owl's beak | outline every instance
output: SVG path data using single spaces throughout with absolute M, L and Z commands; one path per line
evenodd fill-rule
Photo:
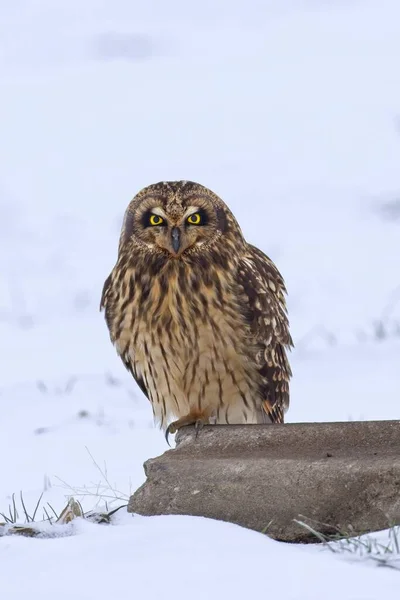
M 171 237 L 172 247 L 175 253 L 178 253 L 181 243 L 181 233 L 179 228 L 177 227 L 173 227 L 171 231 Z

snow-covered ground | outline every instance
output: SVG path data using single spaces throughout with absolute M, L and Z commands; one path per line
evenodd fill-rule
M 292 402 L 287 421 L 307 421 L 399 418 L 400 368 L 400 80 L 398 76 L 400 6 L 396 0 L 371 1 L 273 0 L 132 1 L 18 0 L 0 3 L 0 511 L 7 510 L 12 494 L 22 492 L 30 510 L 44 489 L 43 500 L 61 511 L 67 495 L 79 496 L 85 509 L 94 508 L 99 495 L 123 498 L 144 481 L 142 461 L 167 449 L 162 433 L 153 427 L 150 407 L 115 355 L 98 308 L 103 281 L 114 264 L 121 217 L 130 198 L 144 185 L 164 179 L 193 179 L 213 189 L 230 204 L 248 239 L 270 254 L 286 278 L 294 340 Z M 117 592 L 150 598 L 266 596 L 303 600 L 338 598 L 365 600 L 398 597 L 398 573 L 366 563 L 351 564 L 326 550 L 285 545 L 232 525 L 185 517 L 133 518 L 121 515 L 112 527 L 82 523 L 73 536 L 49 540 L 0 538 L 1 596 L 4 600 L 67 598 L 102 600 Z

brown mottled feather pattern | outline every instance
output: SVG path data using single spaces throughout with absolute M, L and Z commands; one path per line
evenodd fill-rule
M 273 422 L 283 422 L 285 413 L 289 406 L 289 383 L 291 372 L 285 349 L 294 346 L 289 331 L 285 295 L 286 291 L 283 279 L 272 261 L 256 247 L 247 244 L 247 252 L 240 263 L 239 272 L 239 279 L 244 290 L 248 304 L 252 332 L 260 347 L 255 358 L 262 379 L 260 385 L 263 408 Z
M 259 250 L 245 242 L 238 224 L 226 205 L 210 190 L 191 182 L 162 182 L 144 189 L 136 196 L 127 209 L 121 233 L 117 263 L 104 285 L 101 303 L 112 340 L 123 362 L 151 402 L 156 419 L 165 430 L 172 417 L 180 418 L 193 411 L 204 412 L 213 416 L 216 423 L 243 423 L 282 422 L 289 403 L 289 382 L 291 373 L 285 350 L 292 346 L 286 310 L 284 282 L 272 261 Z M 156 205 L 162 205 L 172 218 L 178 218 L 189 205 L 201 206 L 212 215 L 212 221 L 204 231 L 204 243 L 189 248 L 178 258 L 173 258 L 163 249 L 143 243 L 142 237 L 135 235 L 141 208 Z

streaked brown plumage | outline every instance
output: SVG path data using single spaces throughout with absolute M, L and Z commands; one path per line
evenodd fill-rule
M 111 338 L 122 360 L 152 404 L 154 416 L 164 430 L 174 431 L 181 426 L 192 423 L 282 423 L 289 404 L 289 381 L 291 374 L 286 352 L 292 345 L 287 318 L 284 281 L 273 262 L 257 248 L 247 243 L 235 218 L 222 200 L 207 188 L 192 182 L 159 182 L 144 189 L 131 201 L 125 214 L 120 238 L 117 263 L 105 283 L 101 301 Z

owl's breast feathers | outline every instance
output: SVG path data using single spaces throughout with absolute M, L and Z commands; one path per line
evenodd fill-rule
M 289 404 L 289 381 L 291 374 L 285 350 L 292 345 L 286 312 L 284 283 L 274 264 L 261 251 L 247 244 L 239 255 L 227 245 L 223 251 L 215 251 L 175 261 L 159 255 L 152 256 L 138 255 L 134 264 L 123 251 L 116 265 L 104 285 L 101 303 L 112 340 L 122 360 L 152 404 L 155 416 L 164 428 L 172 416 L 180 417 L 195 407 L 201 408 L 211 403 L 215 410 L 216 422 L 231 423 L 283 422 L 283 416 Z

